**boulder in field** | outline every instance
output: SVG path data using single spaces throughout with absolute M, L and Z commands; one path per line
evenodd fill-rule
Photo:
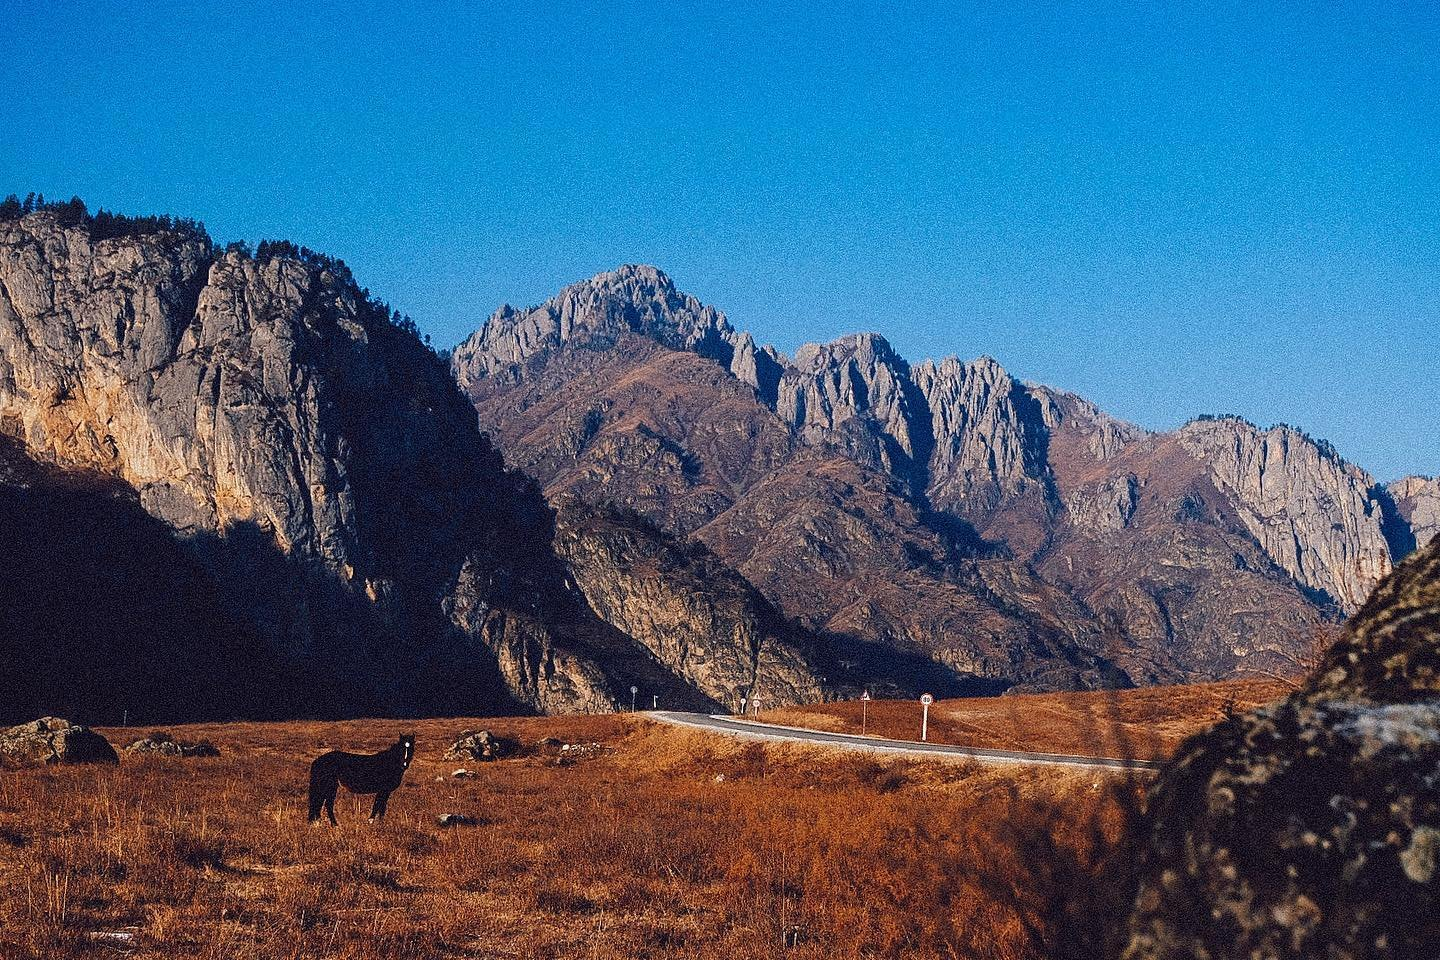
M 86 727 L 55 717 L 45 717 L 0 731 L 0 767 L 22 767 L 94 762 L 118 764 L 119 758 L 112 745 L 101 735 Z
M 464 760 L 487 761 L 499 759 L 514 752 L 515 744 L 506 739 L 497 737 L 488 730 L 468 730 L 462 732 L 442 756 L 446 760 Z
M 124 748 L 126 753 L 145 754 L 178 757 L 215 757 L 220 755 L 218 749 L 208 741 L 192 742 L 175 740 L 168 732 L 154 731 L 143 738 L 133 742 Z
M 1123 960 L 1291 958 L 1432 958 L 1440 938 L 1440 540 L 1435 540 L 1383 581 L 1308 682 L 1286 700 L 1229 719 L 1188 742 L 1168 765 L 1150 798 L 1148 835 L 1140 852 L 1138 886 Z

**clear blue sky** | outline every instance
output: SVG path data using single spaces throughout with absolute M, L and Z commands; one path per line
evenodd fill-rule
M 884 332 L 906 356 L 992 354 L 1018 375 L 1080 392 L 1116 414 L 1162 429 L 1206 411 L 1300 424 L 1385 480 L 1409 472 L 1440 473 L 1440 75 L 1440 6 L 1426 4 L 1174 4 L 997 9 L 989 4 L 916 13 L 879 4 L 475 3 L 409 5 L 9 1 L 0 48 L 0 193 L 37 191 L 129 212 L 167 212 L 201 218 L 219 240 L 284 237 L 345 258 L 368 287 L 410 314 L 441 344 L 457 342 L 502 302 L 537 303 L 562 285 L 623 262 L 655 262 L 686 288 L 781 349 L 866 328 Z

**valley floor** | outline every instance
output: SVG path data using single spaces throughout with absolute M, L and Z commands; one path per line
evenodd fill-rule
M 1281 680 L 1247 680 L 1109 691 L 1035 694 L 942 700 L 930 706 L 928 732 L 930 742 L 981 748 L 1144 760 L 1165 760 L 1186 737 L 1223 719 L 1229 712 L 1243 712 L 1286 695 L 1291 688 Z M 859 700 L 764 711 L 753 718 L 764 722 L 839 733 L 860 734 L 912 741 L 920 740 L 922 707 L 914 700 L 875 700 L 864 709 Z
M 799 745 L 750 743 L 657 725 L 636 714 L 594 717 L 212 724 L 169 728 L 182 739 L 210 739 L 222 752 L 216 759 L 124 759 L 121 765 L 0 773 L 0 956 L 54 960 L 76 957 L 310 958 L 551 957 L 1039 957 L 1061 929 L 1096 868 L 1096 836 L 1115 836 L 1134 786 L 1093 772 L 886 759 Z M 305 824 L 305 784 L 308 759 L 329 748 L 375 752 L 406 731 L 418 734 L 417 758 L 381 825 L 366 823 L 370 800 L 341 793 L 339 829 Z M 518 757 L 487 763 L 442 762 L 439 755 L 460 731 L 481 726 L 522 744 Z M 1065 742 L 1054 730 L 1075 720 L 1033 711 L 1025 715 L 1044 722 L 1027 741 L 1013 723 L 998 743 L 1050 750 Z M 931 716 L 946 737 L 979 722 L 949 701 Z M 903 732 L 903 704 L 871 706 L 875 732 Z M 478 825 L 443 830 L 435 819 L 446 812 L 470 815 Z M 103 730 L 119 747 L 145 730 Z M 1170 695 L 1172 713 L 1195 709 L 1198 700 Z M 832 705 L 819 713 L 844 724 L 848 706 Z M 1198 727 L 1215 718 L 1204 711 L 1176 724 Z M 1018 699 L 987 702 L 986 712 L 1022 704 Z M 543 737 L 583 746 L 565 751 Z M 474 778 L 451 776 L 462 765 Z

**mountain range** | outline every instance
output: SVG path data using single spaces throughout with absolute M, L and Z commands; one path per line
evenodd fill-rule
M 508 460 L 541 483 L 547 494 L 632 508 L 668 532 L 702 543 L 791 616 L 829 639 L 872 682 L 893 650 L 938 666 L 954 685 L 982 689 L 1047 688 L 1207 679 L 1291 669 L 1319 630 L 1354 611 L 1395 561 L 1435 534 L 1438 483 L 1411 477 L 1387 488 L 1324 443 L 1284 424 L 1263 429 L 1235 417 L 1201 417 L 1172 432 L 1151 432 L 1108 415 L 1080 396 L 1015 379 L 990 357 L 909 363 L 875 332 L 800 347 L 790 359 L 757 342 L 650 266 L 626 266 L 567 288 L 546 303 L 523 311 L 504 306 L 452 353 L 455 375 Z
M 413 325 L 362 289 L 342 262 L 284 242 L 219 247 L 192 222 L 93 214 L 75 202 L 0 214 L 0 637 L 0 713 L 17 720 L 48 712 L 103 722 L 219 716 L 609 710 L 639 698 L 681 708 L 735 707 L 740 696 L 779 704 L 872 688 L 938 694 L 1147 683 L 1288 669 L 1316 632 L 1354 609 L 1395 560 L 1440 528 L 1440 484 L 1416 477 L 1386 487 L 1300 431 L 1211 417 L 1159 434 L 1119 421 L 1072 394 L 1017 381 L 992 360 L 908 363 L 875 333 L 781 356 L 647 266 L 625 267 L 570 287 L 532 310 L 501 309 L 445 362 L 418 339 Z

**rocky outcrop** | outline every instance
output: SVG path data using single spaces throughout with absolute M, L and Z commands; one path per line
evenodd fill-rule
M 169 757 L 219 757 L 219 750 L 208 741 L 191 742 L 178 740 L 168 733 L 161 731 L 155 731 L 140 739 L 133 741 L 124 748 L 125 753 L 141 755 L 155 755 Z
M 1268 957 L 1411 958 L 1431 956 L 1440 930 L 1440 555 L 1440 544 L 1431 544 L 1382 582 L 1307 683 L 1287 700 L 1229 720 L 1185 745 L 1153 791 L 1125 957 L 1129 960 Z
M 651 266 L 627 265 L 568 287 L 542 305 L 522 311 L 503 305 L 478 332 L 456 348 L 451 359 L 462 389 L 485 376 L 515 375 L 527 364 L 568 343 L 587 343 L 598 348 L 612 344 L 625 332 L 647 336 L 673 348 L 721 354 L 728 367 L 738 338 L 721 313 L 678 291 L 668 276 Z M 749 340 L 738 367 L 758 381 L 761 375 L 753 340 Z
M 930 462 L 929 501 L 975 520 L 996 510 L 1010 498 L 1031 492 L 1043 498 L 1048 467 L 1045 460 L 1046 434 L 1037 403 L 994 359 L 986 357 L 967 363 L 952 358 L 917 365 L 915 381 L 928 404 L 931 418 L 934 452 Z
M 797 351 L 793 365 L 784 371 L 779 383 L 775 412 L 807 442 L 812 444 L 833 443 L 843 445 L 850 454 L 870 466 L 905 476 L 928 455 L 929 439 L 924 429 L 923 411 L 914 409 L 915 399 L 909 391 L 909 367 L 880 335 L 861 333 L 825 345 L 807 344 Z
M 1389 485 L 1388 491 L 1393 499 L 1400 516 L 1407 524 L 1416 548 L 1423 548 L 1440 533 L 1440 478 L 1407 477 Z
M 55 764 L 98 763 L 119 764 L 119 759 L 113 747 L 103 736 L 87 727 L 54 717 L 45 717 L 0 731 L 0 767 L 12 768 Z
M 821 700 L 825 690 L 817 639 L 784 618 L 747 581 L 696 544 L 681 544 L 633 513 L 628 515 L 570 499 L 562 501 L 555 544 L 595 614 L 636 640 L 713 702 L 737 706 L 741 696 L 779 706 Z M 645 689 L 646 700 L 657 692 Z
M 1391 551 L 1384 534 L 1382 504 L 1371 494 L 1375 483 L 1367 473 L 1341 459 L 1330 447 L 1315 442 L 1292 428 L 1280 425 L 1264 431 L 1236 417 L 1193 421 L 1178 432 L 1179 439 L 1206 467 L 1231 496 L 1246 526 L 1278 564 L 1303 585 L 1332 597 L 1346 613 L 1355 611 L 1391 567 Z
M 465 730 L 457 737 L 442 755 L 442 759 L 453 761 L 491 761 L 500 759 L 513 753 L 518 745 L 513 741 L 497 737 L 488 730 Z
M 545 555 L 547 511 L 522 476 L 507 474 L 437 359 L 354 284 L 343 264 L 282 244 L 217 252 L 200 232 L 168 230 L 114 239 L 94 239 L 86 222 L 63 224 L 49 212 L 0 224 L 0 422 L 33 456 L 115 477 L 136 492 L 140 505 L 182 539 L 207 567 L 223 601 L 285 666 L 279 672 L 318 671 L 334 682 L 311 689 L 325 711 L 487 703 L 504 694 L 492 659 L 471 654 L 443 610 L 465 564 L 490 571 L 482 601 L 494 608 L 525 611 L 559 578 L 558 565 Z M 520 544 L 501 560 L 496 544 Z
M 1071 522 L 1094 531 L 1108 532 L 1122 529 L 1128 524 L 1136 509 L 1139 487 L 1137 478 L 1132 474 L 1125 473 L 1073 492 L 1064 502 Z

